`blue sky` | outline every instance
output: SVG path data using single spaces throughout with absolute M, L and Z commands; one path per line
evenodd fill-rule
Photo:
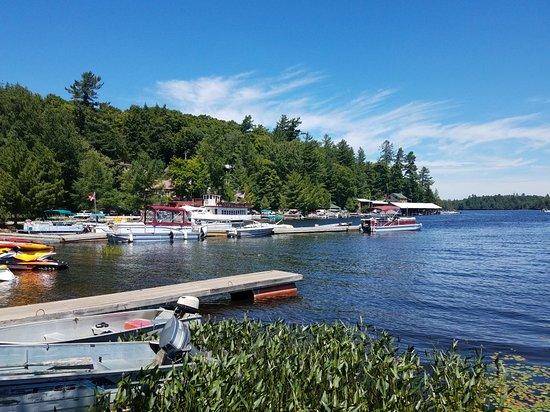
M 378 146 L 386 138 L 418 154 L 419 163 L 431 169 L 442 197 L 459 197 L 471 194 L 524 192 L 542 194 L 550 193 L 550 1 L 374 2 L 284 1 L 154 2 L 126 1 L 62 2 L 4 1 L 0 10 L 0 82 L 20 83 L 41 94 L 53 93 L 67 97 L 63 88 L 87 69 L 100 74 L 105 82 L 100 98 L 122 108 L 135 104 L 163 104 L 187 112 L 240 121 L 248 112 L 259 122 L 271 128 L 282 113 L 303 118 L 302 128 L 320 136 L 325 133 L 365 148 L 369 157 L 375 159 Z

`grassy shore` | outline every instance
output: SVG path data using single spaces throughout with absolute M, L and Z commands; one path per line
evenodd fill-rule
M 266 324 L 245 319 L 206 322 L 193 328 L 193 342 L 197 347 L 211 352 L 213 360 L 197 357 L 165 375 L 156 369 L 144 371 L 136 384 L 127 379 L 120 382 L 114 408 L 119 410 L 192 411 L 294 410 L 361 411 L 379 410 L 398 411 L 433 411 L 520 410 L 527 407 L 548 411 L 548 383 L 535 383 L 534 377 L 540 370 L 527 370 L 518 359 L 506 359 L 514 364 L 510 373 L 504 367 L 503 360 L 498 358 L 486 359 L 479 352 L 467 357 L 459 353 L 455 344 L 447 351 L 435 351 L 422 359 L 414 349 L 399 350 L 394 338 L 385 333 L 372 336 L 363 325 L 326 324 L 296 325 L 279 322 Z M 98 408 L 102 407 L 102 399 L 98 397 Z

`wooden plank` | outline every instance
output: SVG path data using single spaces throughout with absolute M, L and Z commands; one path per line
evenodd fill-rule
M 51 302 L 4 308 L 0 308 L 0 326 L 44 320 L 66 318 L 76 316 L 91 315 L 160 305 L 175 301 L 183 295 L 190 295 L 198 297 L 203 297 L 268 287 L 295 282 L 303 279 L 302 275 L 294 273 L 274 270 L 191 282 L 130 291 Z

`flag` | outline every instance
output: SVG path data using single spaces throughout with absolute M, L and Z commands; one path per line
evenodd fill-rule
M 89 201 L 95 201 L 96 199 L 96 193 L 94 192 L 90 193 L 89 192 L 88 197 Z

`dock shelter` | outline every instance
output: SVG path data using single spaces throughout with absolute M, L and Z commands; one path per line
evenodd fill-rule
M 399 208 L 403 216 L 408 216 L 422 214 L 435 214 L 439 213 L 442 209 L 441 207 L 433 203 L 404 202 L 390 202 L 390 204 Z

